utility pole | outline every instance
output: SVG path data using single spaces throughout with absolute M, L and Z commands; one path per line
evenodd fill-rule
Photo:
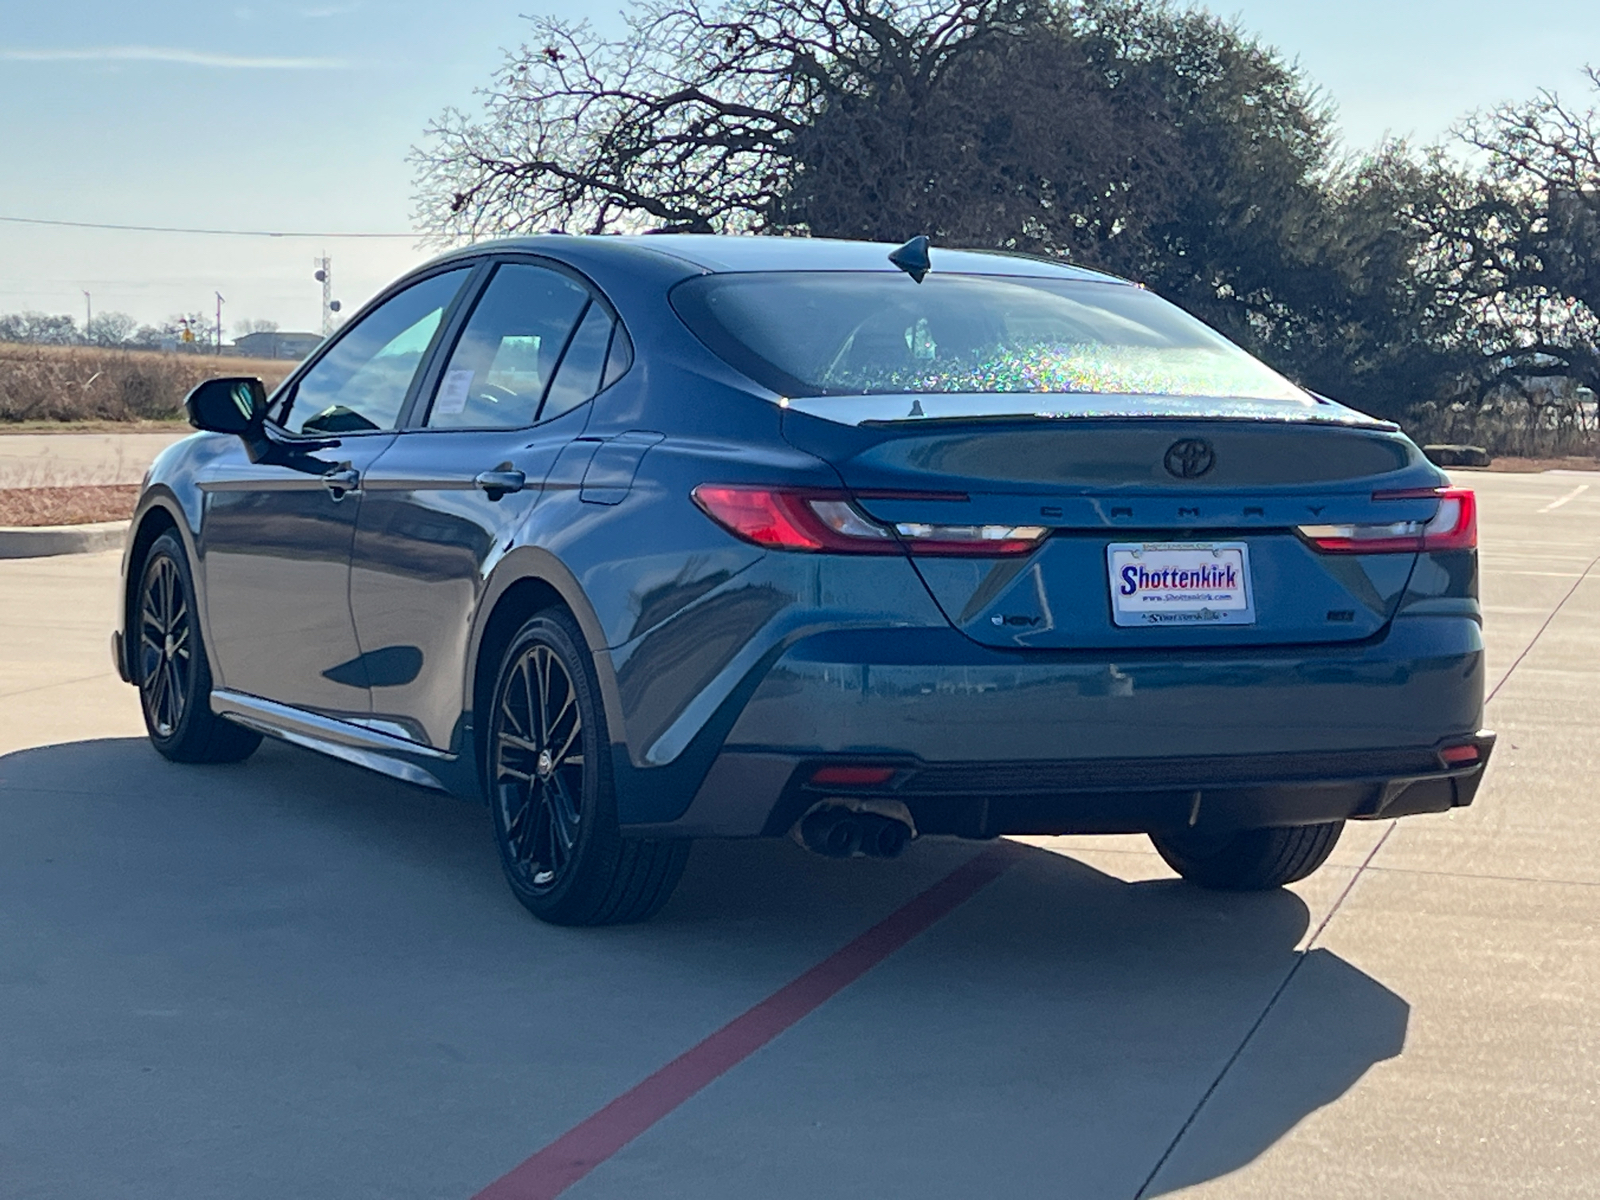
M 92 302 L 90 290 L 84 289 L 82 294 L 85 296 L 86 308 L 86 318 L 84 330 L 84 339 L 86 343 L 91 340 L 92 312 Z
M 219 292 L 215 292 L 216 303 L 215 350 L 216 355 L 220 357 L 222 345 L 222 308 L 224 299 Z

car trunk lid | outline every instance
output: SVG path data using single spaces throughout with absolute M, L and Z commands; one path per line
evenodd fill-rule
M 1326 554 L 1296 532 L 1302 525 L 1427 520 L 1437 508 L 1437 498 L 1377 499 L 1374 494 L 1438 486 L 1440 475 L 1397 429 L 1339 408 L 1333 420 L 1271 420 L 1260 416 L 1027 418 L 839 422 L 791 407 L 784 422 L 788 440 L 832 463 L 862 510 L 880 522 L 1049 527 L 1049 535 L 1028 555 L 988 557 L 913 554 L 913 561 L 935 601 L 953 624 L 974 640 L 990 646 L 1043 649 L 1322 643 L 1362 639 L 1380 632 L 1393 614 L 1415 561 L 1416 553 Z M 1136 597 L 1114 598 L 1132 581 Z

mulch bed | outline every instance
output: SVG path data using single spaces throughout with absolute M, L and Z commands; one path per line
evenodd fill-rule
M 0 488 L 0 526 L 23 527 L 85 524 L 131 518 L 139 493 L 139 484 L 60 487 Z

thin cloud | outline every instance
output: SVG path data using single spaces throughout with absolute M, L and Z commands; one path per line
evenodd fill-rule
M 219 69 L 270 70 L 347 70 L 350 64 L 340 59 L 300 57 L 243 56 L 173 48 L 131 45 L 79 48 L 45 49 L 0 49 L 0 61 L 39 62 L 156 62 Z

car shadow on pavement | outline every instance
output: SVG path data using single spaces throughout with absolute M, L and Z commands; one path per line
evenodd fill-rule
M 596 930 L 553 929 L 529 918 L 503 888 L 484 810 L 272 742 L 238 767 L 176 767 L 136 739 L 105 739 L 23 750 L 0 758 L 0 1010 L 28 1082 L 0 1112 L 15 1176 L 39 1193 L 264 1197 L 302 1192 L 308 1178 L 326 1195 L 466 1196 L 930 886 L 974 852 L 972 844 L 929 839 L 893 862 L 820 860 L 785 841 L 701 843 L 674 900 L 648 925 Z M 793 1196 L 1157 1196 L 1243 1167 L 1404 1045 L 1408 1004 L 1337 954 L 1298 951 L 1311 914 L 1293 892 L 1221 896 L 1168 880 L 1129 883 L 1054 852 L 1020 845 L 1005 876 L 638 1139 L 570 1194 L 734 1195 Z
M 696 1142 L 681 1119 L 673 1130 L 679 1154 L 712 1163 L 730 1142 L 741 1146 L 739 1161 L 781 1161 L 790 1176 L 767 1196 L 1158 1196 L 1228 1174 L 1258 1158 L 1305 1117 L 1340 1098 L 1375 1064 L 1402 1053 L 1409 1016 L 1407 1001 L 1326 949 L 1298 950 L 1311 918 L 1305 901 L 1289 890 L 1239 895 L 1207 892 L 1171 879 L 1124 882 L 1066 854 L 1017 845 L 1018 863 L 1004 877 L 811 1017 L 810 1049 L 763 1051 L 779 1060 L 761 1086 L 708 1111 Z M 663 917 L 666 925 L 771 904 L 792 912 L 836 892 L 829 880 L 902 867 L 897 863 L 833 863 L 790 854 L 787 844 L 697 846 L 697 873 Z M 931 842 L 907 853 L 942 857 L 961 847 Z M 615 1186 L 619 1195 L 646 1179 L 649 1168 Z M 849 1132 L 838 1129 L 841 1104 L 851 1111 Z M 832 1127 L 837 1143 L 807 1136 Z M 808 1150 L 793 1167 L 795 1136 Z M 736 1177 L 718 1181 L 737 1195 Z

